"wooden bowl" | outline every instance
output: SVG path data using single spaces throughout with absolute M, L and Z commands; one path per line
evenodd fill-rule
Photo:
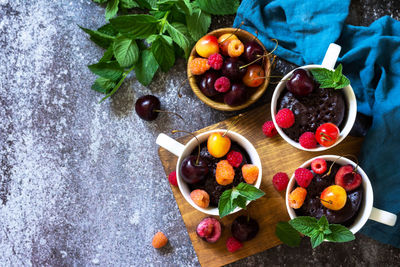
M 204 95 L 198 86 L 197 81 L 200 76 L 192 75 L 189 66 L 190 61 L 197 57 L 199 57 L 196 52 L 195 47 L 193 47 L 192 51 L 191 51 L 187 66 L 187 74 L 190 85 L 193 91 L 199 99 L 209 106 L 215 109 L 223 111 L 235 111 L 243 109 L 247 107 L 257 101 L 262 95 L 265 91 L 267 87 L 269 82 L 269 78 L 266 78 L 262 84 L 258 87 L 253 88 L 245 87 L 249 90 L 251 90 L 250 95 L 246 102 L 240 105 L 236 106 L 231 106 L 224 103 L 222 98 L 217 97 L 213 99 Z M 252 34 L 244 30 L 235 28 L 222 28 L 216 30 L 209 33 L 208 34 L 218 37 L 226 33 L 232 33 L 236 31 L 235 35 L 244 43 L 254 40 L 266 51 L 264 45 Z M 266 77 L 269 77 L 271 69 L 270 56 L 266 59 L 258 61 L 263 62 L 263 66 L 265 73 Z

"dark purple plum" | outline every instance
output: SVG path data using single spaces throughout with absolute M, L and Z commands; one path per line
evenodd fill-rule
M 231 85 L 231 90 L 227 92 L 224 96 L 224 102 L 229 105 L 231 106 L 235 106 L 243 104 L 247 99 L 248 96 L 246 88 L 243 84 L 239 83 L 235 83 Z
M 190 155 L 183 159 L 182 163 L 181 164 L 180 170 L 182 177 L 183 180 L 188 183 L 191 184 L 197 183 L 203 180 L 208 173 L 209 170 L 208 165 L 208 161 L 204 158 L 199 156 L 199 160 L 196 165 L 197 158 L 198 157 L 194 155 Z
M 160 102 L 158 98 L 152 95 L 147 95 L 143 96 L 138 99 L 137 100 L 135 104 L 135 110 L 139 117 L 144 120 L 151 121 L 156 119 L 158 115 L 158 110 L 160 110 Z
M 315 81 L 311 75 L 307 70 L 303 69 L 298 69 L 293 72 L 292 76 L 288 82 L 286 84 L 287 89 L 292 93 L 298 96 L 305 96 L 311 93 L 316 87 Z
M 204 93 L 203 94 L 209 97 L 212 97 L 218 94 L 219 92 L 215 90 L 214 85 L 215 81 L 221 76 L 216 72 L 211 70 L 212 71 L 208 71 L 201 77 L 199 85 L 200 90 Z
M 244 75 L 246 74 L 247 68 L 240 68 L 241 66 L 245 65 L 245 63 L 237 58 L 227 58 L 224 62 L 224 63 L 222 67 L 222 74 L 228 78 L 232 81 L 241 81 Z
M 238 216 L 233 222 L 231 227 L 231 231 L 234 238 L 241 242 L 249 241 L 255 237 L 259 231 L 259 225 L 257 221 L 256 220 L 246 216 Z
M 217 219 L 210 217 L 206 217 L 199 223 L 196 229 L 196 232 L 199 237 L 206 241 L 210 243 L 214 243 L 218 241 L 221 236 L 222 232 L 222 228 L 221 224 Z
M 249 63 L 255 60 L 260 56 L 264 55 L 264 49 L 254 40 L 245 44 L 245 46 L 243 56 L 247 63 Z

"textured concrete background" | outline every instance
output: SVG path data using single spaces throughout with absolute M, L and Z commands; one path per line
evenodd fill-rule
M 168 74 L 160 73 L 147 89 L 131 77 L 111 100 L 97 105 L 101 95 L 89 89 L 94 77 L 85 66 L 96 61 L 102 53 L 76 25 L 97 29 L 104 21 L 104 9 L 87 0 L 60 1 L 36 0 L 0 0 L 0 180 L 0 265 L 90 266 L 94 265 L 111 266 L 179 265 L 186 266 L 197 266 L 198 262 L 158 157 L 155 139 L 159 133 L 177 129 L 196 130 L 234 115 L 212 110 L 200 102 L 186 85 L 182 99 L 176 98 L 176 89 L 185 77 L 185 62 L 181 59 Z M 312 251 L 306 239 L 303 247 L 295 249 L 280 246 L 238 262 L 232 265 L 293 265 L 303 263 L 330 265 L 376 265 L 380 264 L 395 265 L 400 261 L 400 250 L 377 242 L 358 234 L 356 241 L 346 244 L 324 244 Z M 399 20 L 400 3 L 396 1 L 381 1 L 365 0 L 352 2 L 349 22 L 358 25 L 366 25 L 383 15 L 388 14 Z M 133 110 L 135 98 L 150 92 L 160 97 L 164 109 L 177 112 L 190 120 L 185 126 L 180 120 L 164 115 L 151 124 L 138 119 Z M 149 243 L 156 230 L 163 230 L 171 241 L 166 249 L 155 251 Z M 213 18 L 212 28 L 231 25 L 233 16 Z M 280 60 L 276 74 L 282 74 L 294 67 Z M 268 102 L 270 93 L 264 96 L 256 105 Z

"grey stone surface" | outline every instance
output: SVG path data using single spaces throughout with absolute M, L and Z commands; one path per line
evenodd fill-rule
M 95 29 L 104 23 L 104 9 L 87 0 L 56 1 L 40 0 L 0 0 L 0 162 L 0 266 L 44 265 L 49 266 L 175 266 L 198 266 L 198 262 L 158 157 L 155 139 L 159 133 L 177 129 L 196 130 L 234 115 L 210 109 L 197 99 L 186 85 L 183 98 L 176 97 L 177 86 L 185 79 L 185 61 L 179 60 L 171 72 L 157 74 L 155 81 L 147 89 L 130 76 L 119 92 L 109 101 L 98 105 L 101 95 L 89 89 L 94 77 L 87 68 L 86 64 L 95 62 L 103 52 L 91 43 L 76 24 Z M 400 260 L 400 250 L 377 242 L 358 234 L 357 240 L 347 244 L 324 244 L 312 251 L 306 240 L 303 247 L 295 249 L 280 246 L 235 263 L 234 266 L 283 265 L 311 264 L 320 265 L 396 265 Z M 349 22 L 365 25 L 386 13 L 398 19 L 400 5 L 395 1 L 370 1 L 352 2 Z M 149 123 L 138 119 L 133 110 L 135 98 L 150 92 L 160 97 L 164 109 L 177 112 L 189 119 L 186 124 L 170 116 L 163 115 L 155 122 Z M 163 230 L 171 241 L 165 249 L 155 251 L 149 243 L 156 230 Z M 213 18 L 212 28 L 232 25 L 233 16 Z M 281 74 L 294 67 L 280 60 L 275 74 Z M 256 105 L 268 102 L 273 85 L 268 92 Z

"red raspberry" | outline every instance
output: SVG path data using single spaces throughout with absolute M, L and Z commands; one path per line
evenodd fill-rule
M 236 168 L 239 167 L 242 162 L 243 158 L 242 154 L 239 152 L 233 150 L 229 152 L 227 156 L 227 159 L 229 163 L 230 164 L 234 167 Z
M 238 241 L 238 240 L 233 237 L 232 237 L 228 238 L 228 239 L 226 243 L 226 246 L 228 251 L 233 253 L 234 252 L 235 252 L 240 249 L 243 245 L 243 244 Z
M 222 93 L 227 92 L 230 88 L 231 86 L 230 81 L 227 77 L 223 76 L 222 76 L 215 81 L 214 86 L 215 90 Z
M 275 188 L 279 191 L 283 191 L 287 187 L 289 180 L 288 176 L 286 173 L 282 172 L 277 172 L 273 177 L 272 181 Z
M 176 186 L 178 186 L 177 181 L 176 171 L 171 172 L 168 176 L 168 179 L 171 185 Z
M 272 121 L 267 121 L 263 124 L 262 129 L 263 133 L 268 137 L 275 137 L 273 136 L 277 135 L 277 131 L 275 127 L 275 126 Z
M 327 169 L 327 164 L 325 160 L 321 158 L 316 158 L 318 159 L 313 160 L 311 164 L 311 167 L 314 172 L 318 174 L 323 174 Z
M 301 146 L 308 149 L 315 148 L 317 147 L 317 142 L 314 133 L 310 132 L 306 132 L 302 134 L 299 139 L 299 142 Z
M 294 124 L 295 120 L 294 114 L 293 113 L 290 109 L 286 108 L 279 110 L 275 117 L 275 119 L 279 127 L 284 128 L 289 128 Z
M 217 53 L 210 55 L 208 58 L 208 65 L 210 65 L 213 69 L 217 70 L 221 69 L 221 68 L 223 64 L 223 57 L 218 53 Z
M 295 178 L 298 185 L 304 188 L 307 188 L 311 182 L 312 178 L 313 180 L 313 175 L 311 171 L 305 168 L 299 168 L 295 170 Z

